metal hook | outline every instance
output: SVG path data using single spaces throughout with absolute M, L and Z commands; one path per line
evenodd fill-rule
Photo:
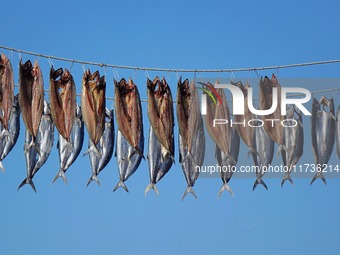
M 72 60 L 70 68 L 70 70 L 71 72 L 74 64 L 74 60 Z
M 82 62 L 82 67 L 84 74 L 86 70 L 84 62 Z
M 113 73 L 114 77 L 115 80 L 119 80 L 119 75 L 116 69 L 117 68 L 112 68 Z

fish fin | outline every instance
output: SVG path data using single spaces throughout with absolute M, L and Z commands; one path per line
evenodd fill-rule
M 197 196 L 192 186 L 188 186 L 183 195 L 181 199 L 182 202 L 183 200 L 186 196 L 189 192 L 190 193 L 197 199 Z
M 66 144 L 62 151 L 63 152 L 64 152 L 66 148 L 70 148 L 71 150 L 71 154 L 74 150 L 74 148 L 71 143 L 72 142 L 66 141 Z
M 114 186 L 113 192 L 117 190 L 117 189 L 121 187 L 127 192 L 129 192 L 128 188 L 127 187 L 123 181 L 119 181 L 115 187 Z
M 230 192 L 231 195 L 234 196 L 234 194 L 230 187 L 229 187 L 228 183 L 224 183 L 218 193 L 217 197 L 220 198 L 223 192 L 226 190 L 229 192 Z
M 247 154 L 248 159 L 249 158 L 251 154 L 256 154 L 254 155 L 260 156 L 258 152 L 257 152 L 255 148 L 251 147 L 250 149 L 249 147 L 249 150 Z
M 27 184 L 31 184 L 30 185 L 36 194 L 37 192 L 35 186 L 32 180 L 32 179 L 25 178 L 19 186 L 17 190 L 17 191 L 22 187 Z
M 132 157 L 133 156 L 137 153 L 138 154 L 145 160 L 145 158 L 142 151 L 138 148 L 136 149 L 137 148 L 133 148 L 135 149 L 128 158 L 130 160 Z
M 294 185 L 293 181 L 289 174 L 285 174 L 285 175 L 282 180 L 281 184 L 281 188 L 283 188 L 283 186 L 287 179 L 294 187 Z
M 83 155 L 84 156 L 92 152 L 95 153 L 98 158 L 101 158 L 101 155 L 97 148 L 93 143 L 90 147 L 90 148 L 87 149 Z
M 0 135 L 0 140 L 2 140 L 5 136 L 5 139 L 10 139 L 11 143 L 13 143 L 13 138 L 8 130 L 4 129 L 3 129 Z
M 286 153 L 287 152 L 287 148 L 284 144 L 280 144 L 282 145 L 279 145 L 278 150 L 276 156 L 278 157 L 281 152 L 282 154 L 283 149 Z
M 97 182 L 98 186 L 100 186 L 100 182 L 97 176 L 98 175 L 92 175 L 88 181 L 86 187 L 88 187 L 90 183 L 94 180 Z
M 319 178 L 323 181 L 325 185 L 327 185 L 326 180 L 324 176 L 321 172 L 317 172 L 319 173 L 316 173 L 310 183 L 311 186 L 315 180 Z
M 266 190 L 268 190 L 268 188 L 264 181 L 263 182 L 262 178 L 255 180 L 253 187 L 253 192 L 259 183 L 260 184 L 263 185 Z
M 53 184 L 59 177 L 63 177 L 62 178 L 66 185 L 68 185 L 68 182 L 65 174 L 64 171 L 60 170 L 56 176 L 54 178 L 52 182 Z
M 223 160 L 229 159 L 233 165 L 236 165 L 237 163 L 234 158 L 230 155 L 228 154 L 227 156 L 226 154 Z
M 152 189 L 154 190 L 156 195 L 158 196 L 159 193 L 157 188 L 155 184 L 151 183 L 149 184 L 148 185 L 145 190 L 145 197 L 146 197 L 148 192 Z
M 0 168 L 3 173 L 5 173 L 5 169 L 3 165 L 1 159 L 0 162 Z
M 32 148 L 33 146 L 34 148 L 40 157 L 41 155 L 41 151 L 38 145 L 35 143 L 34 138 L 33 136 L 32 139 L 28 146 L 25 146 L 25 152 L 26 152 Z

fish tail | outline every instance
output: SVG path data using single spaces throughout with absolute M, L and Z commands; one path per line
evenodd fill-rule
M 113 192 L 117 190 L 117 189 L 121 187 L 127 192 L 129 192 L 129 191 L 126 185 L 123 181 L 119 181 L 115 187 L 114 186 Z
M 266 190 L 268 190 L 268 188 L 266 184 L 265 183 L 261 177 L 260 179 L 256 179 L 253 186 L 253 192 L 259 183 L 260 184 L 263 185 Z
M 316 173 L 310 183 L 311 186 L 315 180 L 319 178 L 323 181 L 326 186 L 326 183 L 327 185 L 326 180 L 324 176 L 321 172 L 317 172 L 319 173 Z
M 256 149 L 252 147 L 250 148 L 249 149 L 249 150 L 247 154 L 247 157 L 250 157 L 251 154 L 257 154 L 255 155 L 260 156 Z
M 226 190 L 229 192 L 230 192 L 231 195 L 234 196 L 234 194 L 230 187 L 229 187 L 228 183 L 224 183 L 218 193 L 218 196 L 216 197 L 220 198 L 223 192 Z
M 52 182 L 53 183 L 60 177 L 62 178 L 66 185 L 68 185 L 68 182 L 65 174 L 64 171 L 60 170 L 56 176 L 54 178 Z
M 146 197 L 148 192 L 149 192 L 152 188 L 157 196 L 158 196 L 159 193 L 157 188 L 155 184 L 154 183 L 150 183 L 150 185 L 149 183 L 145 190 L 145 197 Z
M 27 184 L 29 184 L 31 186 L 35 193 L 37 193 L 35 186 L 31 178 L 25 178 L 19 186 L 17 190 L 17 191 L 22 187 Z
M 1 159 L 0 162 L 0 168 L 3 173 L 5 173 L 5 169 L 3 165 Z
M 281 184 L 281 188 L 283 188 L 283 186 L 287 179 L 294 187 L 293 179 L 292 181 L 292 179 L 289 174 L 290 173 L 286 174 L 285 174 L 282 180 Z
M 86 187 L 89 186 L 90 183 L 95 180 L 97 182 L 98 186 L 100 186 L 100 182 L 97 176 L 98 175 L 92 175 L 88 181 Z
M 183 195 L 181 199 L 183 202 L 183 200 L 186 196 L 189 192 L 190 193 L 197 199 L 197 196 L 192 186 L 188 186 Z

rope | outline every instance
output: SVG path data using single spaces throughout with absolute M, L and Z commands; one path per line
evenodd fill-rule
M 133 66 L 119 65 L 101 63 L 88 61 L 78 60 L 43 54 L 27 51 L 22 50 L 0 45 L 1 49 L 17 52 L 21 55 L 22 53 L 25 54 L 51 59 L 74 63 L 78 63 L 84 65 L 90 65 L 102 67 L 109 67 L 115 69 L 126 69 L 138 71 L 138 70 L 142 70 L 146 72 L 149 71 L 155 71 L 177 73 L 228 73 L 250 71 L 268 70 L 277 69 L 275 70 L 286 68 L 291 68 L 326 64 L 339 63 L 340 59 L 320 61 L 309 62 L 293 64 L 281 65 L 261 67 L 241 68 L 227 69 L 205 69 L 201 70 L 197 69 L 186 69 L 164 68 L 142 67 Z

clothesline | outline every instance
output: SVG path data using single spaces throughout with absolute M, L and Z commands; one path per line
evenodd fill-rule
M 3 49 L 19 53 L 20 54 L 26 54 L 40 57 L 68 62 L 74 63 L 78 63 L 84 65 L 90 65 L 102 67 L 107 67 L 115 69 L 125 69 L 139 71 L 137 70 L 148 71 L 155 71 L 177 73 L 226 73 L 243 72 L 280 69 L 300 67 L 326 64 L 339 63 L 340 59 L 329 60 L 308 62 L 302 63 L 272 66 L 258 67 L 235 68 L 229 69 L 184 69 L 168 68 L 146 67 L 119 65 L 103 63 L 88 61 L 71 59 L 67 58 L 49 55 L 38 53 L 22 50 L 0 45 L 0 49 Z

